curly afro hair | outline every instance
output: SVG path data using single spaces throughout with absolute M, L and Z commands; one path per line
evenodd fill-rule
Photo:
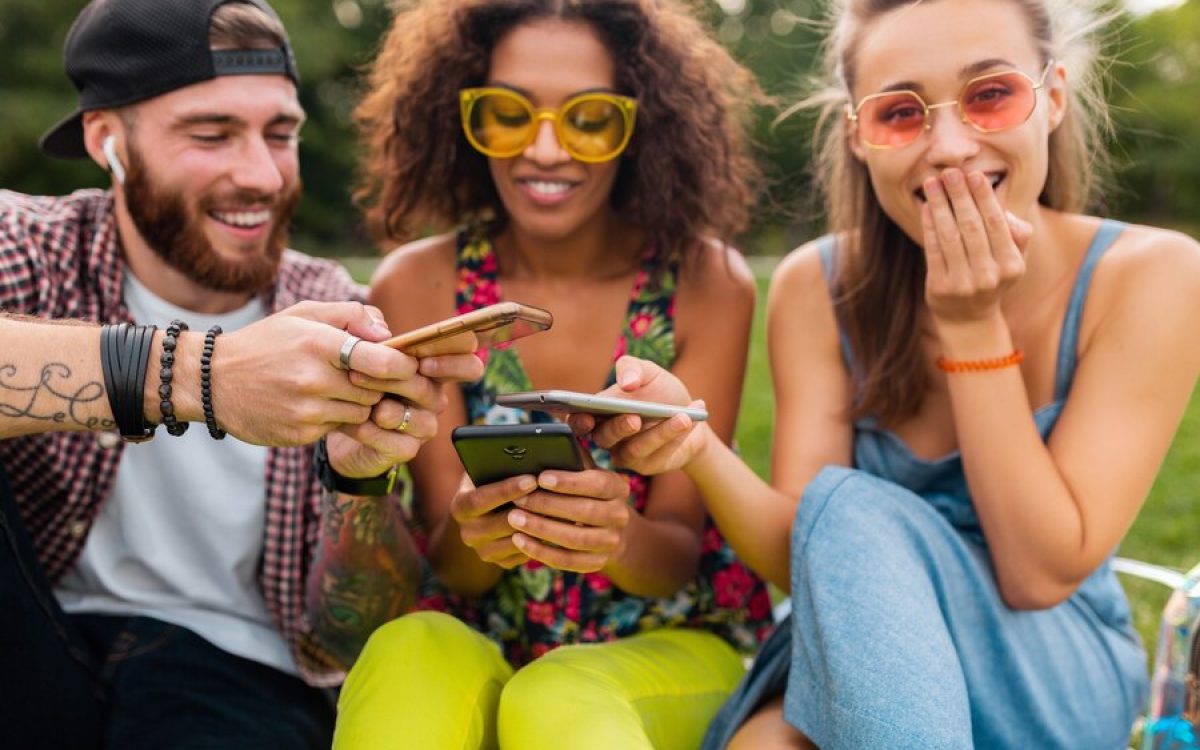
M 365 211 L 371 233 L 383 245 L 409 240 L 426 231 L 442 231 L 474 219 L 507 220 L 487 168 L 486 158 L 470 147 L 459 126 L 459 89 L 485 84 L 492 51 L 501 38 L 523 23 L 545 19 L 585 23 L 595 30 L 614 58 L 617 91 L 637 98 L 640 108 L 635 136 L 622 160 L 611 200 L 615 211 L 647 231 L 663 262 L 683 261 L 705 239 L 727 240 L 745 229 L 763 183 L 745 131 L 754 105 L 764 98 L 752 75 L 711 38 L 695 13 L 682 0 L 421 0 L 400 6 L 368 75 L 368 88 L 354 115 L 365 145 L 356 198 Z

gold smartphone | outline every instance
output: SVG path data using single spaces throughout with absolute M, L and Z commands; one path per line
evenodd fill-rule
M 381 343 L 417 357 L 422 357 L 473 352 L 481 348 L 510 341 L 549 329 L 554 321 L 551 313 L 542 309 L 513 302 L 501 302 L 424 326 L 396 336 Z

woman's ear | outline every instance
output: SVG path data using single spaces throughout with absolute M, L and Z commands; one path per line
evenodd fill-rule
M 1048 120 L 1050 133 L 1054 131 L 1061 123 L 1065 117 L 1069 106 L 1069 100 L 1065 66 L 1060 62 L 1055 62 L 1047 77 L 1045 86 L 1049 108 Z
M 851 119 L 851 113 L 848 104 L 845 111 L 843 127 L 845 128 L 845 137 L 848 147 L 854 156 L 861 162 L 865 162 L 866 158 L 866 151 L 858 135 L 858 129 L 855 121 Z

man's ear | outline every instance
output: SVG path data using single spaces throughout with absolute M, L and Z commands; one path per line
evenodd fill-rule
M 117 116 L 110 111 L 99 110 L 84 113 L 83 120 L 84 143 L 89 156 L 101 167 L 112 174 L 117 184 L 123 184 L 125 180 L 125 162 L 120 152 L 124 150 L 125 129 Z

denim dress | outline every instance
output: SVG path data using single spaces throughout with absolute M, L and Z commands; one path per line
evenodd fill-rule
M 1147 692 L 1146 658 L 1132 625 L 1128 602 L 1107 560 L 1065 601 L 1049 609 L 1016 611 L 1003 603 L 958 452 L 930 461 L 916 457 L 898 437 L 869 418 L 854 424 L 853 468 L 826 466 L 805 490 L 794 521 L 791 546 L 792 611 L 764 646 L 749 673 L 711 726 L 703 747 L 721 749 L 758 705 L 785 690 L 784 717 L 824 750 L 879 748 L 920 750 L 980 748 L 1111 750 L 1124 747 Z M 1053 400 L 1032 414 L 1043 440 L 1049 436 L 1064 405 L 1075 372 L 1080 321 L 1095 265 L 1124 227 L 1106 220 L 1096 233 L 1078 273 L 1062 326 Z M 826 237 L 819 248 L 828 280 L 833 281 L 834 240 Z M 843 334 L 843 355 L 852 357 Z

